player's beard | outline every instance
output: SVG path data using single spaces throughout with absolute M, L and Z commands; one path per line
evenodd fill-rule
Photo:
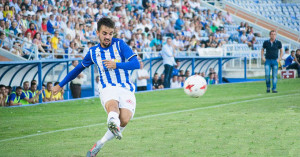
M 107 39 L 104 39 L 103 42 L 100 38 L 100 43 L 103 43 L 101 45 L 105 48 L 109 47 L 111 43 L 111 40 Z M 105 43 L 106 42 L 108 43 Z

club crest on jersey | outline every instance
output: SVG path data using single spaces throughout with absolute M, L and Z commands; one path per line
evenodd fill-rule
M 122 62 L 120 60 L 116 59 L 111 59 L 111 61 L 117 62 L 115 63 Z

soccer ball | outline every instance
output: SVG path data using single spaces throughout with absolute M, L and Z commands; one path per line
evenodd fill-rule
M 207 89 L 207 85 L 206 80 L 202 77 L 198 75 L 195 75 L 191 76 L 185 81 L 184 86 L 184 92 L 188 95 L 192 97 L 196 97 L 196 98 L 201 96 L 204 95 Z

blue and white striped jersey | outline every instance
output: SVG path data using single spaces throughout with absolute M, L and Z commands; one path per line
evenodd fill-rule
M 123 40 L 115 38 L 112 38 L 112 40 L 111 45 L 107 48 L 102 48 L 99 44 L 95 46 L 90 48 L 87 54 L 81 63 L 84 67 L 88 67 L 92 64 L 96 64 L 98 67 L 99 75 L 100 77 L 99 90 L 103 89 L 109 86 L 117 86 L 126 88 L 131 91 L 133 92 L 135 91 L 135 87 L 133 83 L 131 82 L 130 78 L 130 74 L 128 70 L 121 69 L 115 68 L 117 69 L 109 69 L 105 67 L 103 60 L 113 60 L 116 62 L 127 62 L 128 60 L 136 55 L 132 50 Z

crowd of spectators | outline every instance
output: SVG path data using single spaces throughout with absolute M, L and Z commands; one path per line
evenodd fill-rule
M 9 106 L 22 105 L 39 103 L 39 97 L 41 94 L 43 102 L 56 101 L 60 100 L 64 100 L 64 90 L 55 95 L 52 92 L 53 85 L 52 82 L 48 82 L 46 86 L 43 83 L 42 88 L 43 86 L 42 90 L 37 90 L 37 82 L 36 80 L 32 80 L 29 85 L 29 81 L 27 81 L 23 82 L 23 87 L 19 86 L 13 88 L 10 86 L 6 86 L 2 84 L 0 86 L 0 106 L 5 107 L 5 106 Z M 55 85 L 59 84 L 56 81 L 54 85 Z
M 124 40 L 137 53 L 161 50 L 166 37 L 171 37 L 175 46 L 177 51 L 197 50 L 197 48 L 215 47 L 219 47 L 226 43 L 230 40 L 242 43 L 246 43 L 251 47 L 255 42 L 255 37 L 260 35 L 253 33 L 253 28 L 246 23 L 242 23 L 238 30 L 239 34 L 237 35 L 227 33 L 223 26 L 233 24 L 232 16 L 228 13 L 224 14 L 220 11 L 216 10 L 212 11 L 201 6 L 200 0 L 152 0 L 112 0 L 108 1 L 96 0 L 73 0 L 69 1 L 63 0 L 48 0 L 44 1 L 32 0 L 0 0 L 0 47 L 1 47 L 17 55 L 27 58 L 34 58 L 33 52 L 36 50 L 40 52 L 39 58 L 64 58 L 69 57 L 64 54 L 72 54 L 71 57 L 80 57 L 84 56 L 89 47 L 97 43 L 98 39 L 96 35 L 97 21 L 102 17 L 110 17 L 116 22 L 115 36 Z M 36 44 L 36 48 L 32 47 Z

